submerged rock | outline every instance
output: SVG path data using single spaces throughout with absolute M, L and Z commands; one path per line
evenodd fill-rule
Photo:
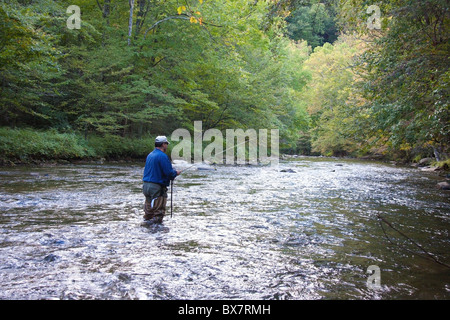
M 450 190 L 450 183 L 446 181 L 442 181 L 444 182 L 441 182 L 437 184 L 437 188 L 443 190 Z
M 425 167 L 423 167 L 419 170 L 426 172 L 432 172 L 439 171 L 439 167 L 429 166 Z
M 283 169 L 279 171 L 282 172 L 291 173 L 295 173 L 297 172 L 292 169 Z
M 204 166 L 200 166 L 202 167 L 198 167 L 197 170 L 216 170 L 216 168 L 214 167 Z
M 132 279 L 131 275 L 124 273 L 119 273 L 117 276 L 119 280 L 126 282 L 130 282 Z
M 53 254 L 51 254 L 47 255 L 44 259 L 44 261 L 49 262 L 53 262 L 57 260 L 58 258 L 58 256 Z

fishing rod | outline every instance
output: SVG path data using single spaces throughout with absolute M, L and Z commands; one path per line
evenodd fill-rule
M 198 164 L 194 164 L 190 166 L 189 167 L 182 170 L 181 169 L 180 175 L 185 171 L 186 171 L 193 167 L 197 165 Z
M 172 179 L 170 183 L 171 189 L 171 219 L 173 215 L 173 181 Z

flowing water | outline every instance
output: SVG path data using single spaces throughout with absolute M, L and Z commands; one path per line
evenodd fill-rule
M 443 178 L 412 168 L 402 168 L 380 163 L 318 158 L 300 158 L 290 161 L 282 161 L 279 167 L 237 166 L 217 166 L 215 170 L 189 169 L 175 180 L 173 199 L 173 218 L 170 217 L 170 197 L 163 227 L 147 228 L 141 226 L 143 201 L 141 180 L 144 164 L 85 164 L 39 167 L 0 168 L 0 284 L 0 299 L 450 299 L 450 269 L 425 256 L 425 252 L 411 242 L 418 244 L 441 263 L 450 264 L 450 191 L 437 190 L 435 186 Z M 376 217 L 380 215 L 407 238 Z M 380 269 L 375 275 L 368 272 L 369 265 Z M 370 285 L 379 284 L 379 289 Z

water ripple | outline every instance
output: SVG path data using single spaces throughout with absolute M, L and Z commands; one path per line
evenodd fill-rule
M 174 181 L 173 218 L 166 217 L 163 227 L 141 228 L 143 200 L 141 189 L 142 165 L 86 165 L 33 168 L 14 168 L 0 171 L 0 206 L 0 279 L 2 286 L 0 299 L 324 299 L 360 299 L 449 298 L 450 275 L 447 269 L 417 255 L 417 249 L 392 230 L 387 230 L 392 244 L 386 238 L 376 217 L 380 214 L 448 263 L 450 215 L 448 194 L 434 188 L 434 178 L 414 170 L 375 163 L 317 158 L 301 158 L 296 161 L 282 162 L 279 167 L 235 166 L 219 166 L 214 170 L 188 170 Z M 381 290 L 373 291 L 367 287 L 367 267 L 376 264 L 381 268 Z

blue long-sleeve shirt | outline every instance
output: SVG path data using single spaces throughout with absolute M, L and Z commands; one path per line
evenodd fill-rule
M 145 166 L 144 170 L 143 179 L 144 182 L 149 182 L 170 186 L 170 180 L 174 180 L 178 173 L 173 168 L 168 156 L 162 151 L 158 149 L 154 149 L 147 157 Z

